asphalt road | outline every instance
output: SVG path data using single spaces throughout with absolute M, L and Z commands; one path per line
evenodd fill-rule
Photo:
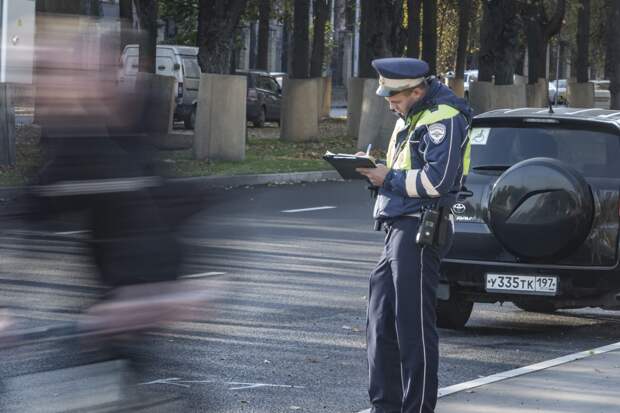
M 198 320 L 178 323 L 151 334 L 141 357 L 151 363 L 141 377 L 144 387 L 160 394 L 176 394 L 184 398 L 185 411 L 278 413 L 289 412 L 357 412 L 368 407 L 366 393 L 365 318 L 368 275 L 379 256 L 383 233 L 371 231 L 371 202 L 363 183 L 328 183 L 255 187 L 215 191 L 209 207 L 186 224 L 182 233 L 187 250 L 184 272 L 218 292 L 219 297 L 200 310 Z M 440 386 L 443 387 L 564 355 L 620 341 L 619 313 L 594 310 L 563 311 L 553 315 L 526 313 L 509 304 L 477 305 L 465 331 L 440 330 Z M 5 227 L 0 240 L 0 302 L 16 316 L 20 327 L 69 321 L 102 291 L 93 278 L 88 251 L 81 243 L 81 226 L 75 220 L 61 220 L 33 228 Z M 6 353 L 1 367 L 3 376 L 30 371 L 42 365 L 43 352 L 36 359 L 20 357 L 13 351 Z M 46 364 L 61 364 L 73 358 L 70 349 Z

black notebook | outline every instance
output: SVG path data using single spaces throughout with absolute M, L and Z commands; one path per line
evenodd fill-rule
M 359 156 L 347 154 L 334 154 L 327 151 L 323 158 L 325 160 L 336 169 L 343 179 L 367 179 L 354 169 L 358 168 L 375 168 L 376 164 L 373 158 L 366 156 Z

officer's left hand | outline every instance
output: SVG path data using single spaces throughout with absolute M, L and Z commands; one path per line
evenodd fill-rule
M 377 164 L 377 168 L 357 168 L 356 171 L 368 178 L 372 185 L 379 187 L 382 186 L 386 176 L 388 174 L 389 170 L 385 165 L 381 164 Z

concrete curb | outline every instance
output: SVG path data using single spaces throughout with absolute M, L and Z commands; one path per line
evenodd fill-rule
M 333 181 L 342 180 L 336 171 L 312 171 L 308 172 L 300 172 L 246 175 L 210 176 L 183 178 L 174 178 L 173 181 L 186 182 L 194 183 L 204 188 L 231 188 L 243 186 L 250 186 L 272 184 L 292 184 L 308 182 L 329 181 Z M 15 198 L 25 190 L 21 187 L 0 187 L 0 201 L 5 201 Z
M 199 184 L 206 188 L 227 188 L 271 184 L 291 184 L 309 182 L 341 180 L 340 175 L 335 171 L 312 171 L 310 172 L 297 172 L 268 174 L 246 175 L 220 176 L 193 177 L 191 178 L 177 178 L 178 181 L 192 182 Z

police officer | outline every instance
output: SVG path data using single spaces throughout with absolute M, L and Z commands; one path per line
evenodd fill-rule
M 386 164 L 375 168 L 358 170 L 375 186 L 379 188 L 374 210 L 374 217 L 387 232 L 382 256 L 370 277 L 367 328 L 367 346 L 369 369 L 369 393 L 373 413 L 428 413 L 434 411 L 437 397 L 438 340 L 435 309 L 440 260 L 449 247 L 452 231 L 448 214 L 440 211 L 449 211 L 461 186 L 471 111 L 466 101 L 454 95 L 451 90 L 429 75 L 429 66 L 425 61 L 409 58 L 387 58 L 374 60 L 372 64 L 379 75 L 379 87 L 375 93 L 386 98 L 391 108 L 399 117 L 389 143 Z M 431 222 L 428 228 L 444 234 L 425 232 L 431 235 L 431 242 L 420 242 L 419 227 L 427 224 L 426 211 L 437 212 L 428 216 L 442 217 L 443 223 Z

